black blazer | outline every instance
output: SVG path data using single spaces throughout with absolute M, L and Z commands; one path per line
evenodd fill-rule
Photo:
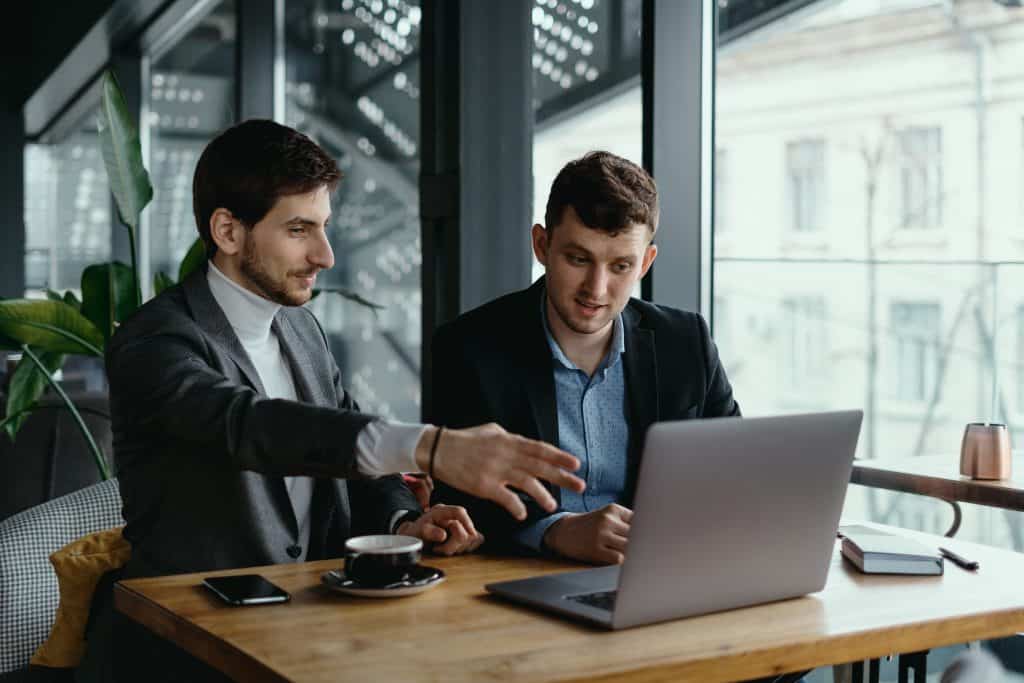
M 551 353 L 544 332 L 541 316 L 543 277 L 527 289 L 500 298 L 463 315 L 438 329 L 433 340 L 433 423 L 457 428 L 495 421 L 508 431 L 558 445 L 557 413 Z M 623 505 L 631 507 L 647 427 L 657 421 L 741 415 L 705 320 L 699 315 L 631 299 L 623 312 L 625 343 L 624 365 L 629 433 L 627 478 Z M 439 482 L 433 498 L 438 501 L 464 505 L 491 547 L 509 547 L 512 535 L 521 525 L 495 504 L 471 497 Z M 523 495 L 528 507 L 528 524 L 544 514 L 541 508 Z M 560 491 L 552 489 L 557 499 Z
M 287 475 L 315 475 L 308 560 L 341 555 L 345 538 L 359 533 L 386 533 L 391 514 L 400 509 L 420 510 L 413 495 L 397 476 L 368 479 L 358 476 L 354 450 L 358 432 L 374 417 L 363 414 L 341 384 L 341 374 L 328 349 L 325 335 L 313 315 L 302 307 L 282 307 L 273 324 L 293 374 L 299 402 L 268 399 L 256 371 L 208 287 L 205 267 L 140 308 L 113 336 L 107 354 L 114 449 L 126 523 L 124 534 L 133 547 L 127 577 L 232 568 L 295 561 L 287 550 L 299 541 L 297 522 L 282 478 Z

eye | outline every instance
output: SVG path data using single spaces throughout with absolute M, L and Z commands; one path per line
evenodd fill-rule
M 300 235 L 305 234 L 307 228 L 300 226 L 292 226 L 288 228 L 289 233 L 296 236 Z
M 574 265 L 582 265 L 587 262 L 586 258 L 578 255 L 570 254 L 567 258 L 570 263 Z
M 632 264 L 628 262 L 621 262 L 614 265 L 614 270 L 618 273 L 623 273 L 627 272 L 632 268 Z

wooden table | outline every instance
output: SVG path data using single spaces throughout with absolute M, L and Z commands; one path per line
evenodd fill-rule
M 943 577 L 890 577 L 861 575 L 835 553 L 825 590 L 792 600 L 611 633 L 499 601 L 483 592 L 484 583 L 562 570 L 576 566 L 537 559 L 499 558 L 475 555 L 427 560 L 449 573 L 447 582 L 418 596 L 389 600 L 359 599 L 331 593 L 320 585 L 320 573 L 339 564 L 336 560 L 266 567 L 257 570 L 293 594 L 292 603 L 235 609 L 218 603 L 199 584 L 204 574 L 130 580 L 116 585 L 115 602 L 117 609 L 240 681 L 592 681 L 613 680 L 734 681 L 1008 635 L 1024 629 L 1024 555 L 941 537 L 893 529 L 933 545 L 941 541 L 982 565 L 978 573 L 967 572 L 948 562 Z
M 1024 456 L 1016 455 L 1012 467 L 1013 479 L 1000 481 L 976 480 L 961 476 L 959 472 L 959 458 L 952 456 L 928 456 L 890 460 L 855 460 L 851 477 L 851 483 L 938 498 L 951 504 L 954 510 L 954 521 L 946 536 L 953 536 L 959 528 L 962 517 L 959 502 L 971 503 L 1020 511 L 1024 511 Z

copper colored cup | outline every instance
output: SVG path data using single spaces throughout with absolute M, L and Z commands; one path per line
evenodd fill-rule
M 1005 424 L 985 423 L 970 423 L 966 426 L 962 442 L 960 469 L 962 475 L 975 479 L 996 480 L 1009 479 L 1011 475 L 1011 449 L 1009 433 Z

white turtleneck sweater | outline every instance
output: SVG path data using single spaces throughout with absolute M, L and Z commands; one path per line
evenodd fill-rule
M 258 373 L 268 398 L 298 400 L 291 370 L 271 326 L 281 306 L 244 288 L 224 274 L 210 260 L 207 277 L 211 293 L 223 312 Z M 420 470 L 414 458 L 415 448 L 426 426 L 377 420 L 368 424 L 356 438 L 356 465 L 363 474 L 373 476 Z M 299 527 L 302 555 L 297 561 L 304 561 L 309 537 L 309 517 L 313 480 L 309 477 L 284 477 Z M 392 525 L 405 511 L 397 511 L 392 520 Z

